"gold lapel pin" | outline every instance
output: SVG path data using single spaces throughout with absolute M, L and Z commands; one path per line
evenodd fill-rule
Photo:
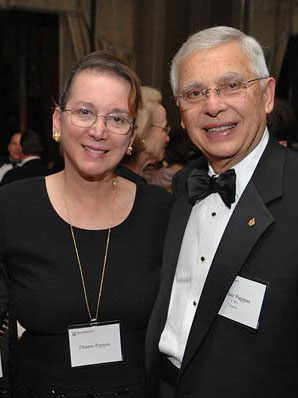
M 249 227 L 250 227 L 254 226 L 256 222 L 255 218 L 251 218 L 253 219 L 250 219 L 248 223 Z

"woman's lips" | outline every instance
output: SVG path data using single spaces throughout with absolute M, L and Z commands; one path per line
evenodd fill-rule
M 103 155 L 107 153 L 108 151 L 109 150 L 99 149 L 101 148 L 96 149 L 96 148 L 85 145 L 83 145 L 83 148 L 90 154 L 95 155 L 93 156 L 99 155 Z

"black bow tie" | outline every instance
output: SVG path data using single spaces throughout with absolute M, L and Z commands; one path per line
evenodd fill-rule
M 20 162 L 21 161 L 18 161 L 10 160 L 10 163 L 13 167 L 14 168 L 18 166 Z
M 188 193 L 190 202 L 193 204 L 198 200 L 202 200 L 212 193 L 218 193 L 227 207 L 231 208 L 231 204 L 235 202 L 236 180 L 236 174 L 234 169 L 228 170 L 217 177 L 215 176 L 209 176 L 207 170 L 201 170 L 194 168 L 190 174 L 188 178 Z

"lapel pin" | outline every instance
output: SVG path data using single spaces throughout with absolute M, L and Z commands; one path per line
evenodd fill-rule
M 255 219 L 256 218 L 251 218 L 253 219 L 250 219 L 248 223 L 249 227 L 250 227 L 254 226 L 256 222 Z

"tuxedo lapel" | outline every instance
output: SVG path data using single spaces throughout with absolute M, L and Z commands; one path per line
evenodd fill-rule
M 227 294 L 235 278 L 240 272 L 247 258 L 260 238 L 269 226 L 274 222 L 274 218 L 265 205 L 274 200 L 282 195 L 282 173 L 284 162 L 284 155 L 275 144 L 270 141 L 261 159 L 252 179 L 247 186 L 235 209 L 222 238 L 217 250 L 205 283 L 189 336 L 182 364 L 181 374 L 188 365 L 196 351 L 199 347 L 216 317 Z M 272 177 L 272 170 L 274 170 L 274 180 Z M 270 174 L 271 178 L 267 179 Z
M 149 369 L 152 366 L 156 366 L 155 360 L 159 357 L 158 343 L 166 322 L 167 316 L 173 281 L 175 273 L 181 245 L 186 227 L 192 208 L 188 200 L 188 196 L 184 193 L 175 203 L 172 212 L 167 232 L 164 249 L 163 262 L 161 273 L 161 283 L 158 296 L 153 310 L 151 315 L 151 319 L 148 326 L 146 342 L 146 362 Z

